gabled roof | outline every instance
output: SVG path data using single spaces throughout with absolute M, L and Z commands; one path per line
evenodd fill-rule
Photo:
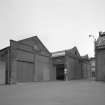
M 38 44 L 39 42 L 42 47 L 43 45 L 43 47 L 47 52 L 48 53 L 50 54 L 49 50 L 48 50 L 42 42 L 38 37 L 39 36 L 34 36 L 32 37 L 27 38 L 17 41 L 19 42 L 23 42 L 29 40 L 33 40 L 37 42 Z M 35 45 L 34 47 L 37 48 L 39 48 Z M 32 44 L 32 46 L 33 46 L 33 45 Z
M 61 51 L 54 52 L 52 53 L 52 57 L 65 56 L 65 50 Z
M 88 55 L 83 55 L 85 56 L 81 56 L 81 58 L 89 58 Z
M 47 54 L 50 55 L 50 52 L 49 51 L 41 41 L 37 36 L 34 36 L 20 40 L 16 41 L 15 42 L 26 45 L 27 46 L 29 46 L 35 49 L 36 50 L 43 51 L 41 53 L 45 54 L 45 52 L 47 56 Z M 0 52 L 4 52 L 8 47 L 5 48 L 0 50 Z M 10 40 L 10 42 L 13 41 L 15 40 Z
M 9 47 L 6 47 L 0 50 L 0 57 L 8 53 L 8 51 Z
M 38 37 L 39 36 L 35 36 L 35 37 L 41 44 L 46 50 L 49 54 L 50 52 L 45 46 L 42 42 Z
M 0 50 L 0 52 L 7 50 L 9 47 L 10 46 L 6 47 Z
M 105 32 L 101 33 L 100 33 L 98 38 L 96 42 L 96 46 L 99 47 L 105 46 Z
M 77 47 L 73 47 L 73 48 L 67 51 L 71 56 L 80 57 L 79 51 L 78 51 Z
M 78 51 L 77 47 L 73 47 L 72 49 L 65 50 L 54 52 L 52 53 L 52 57 L 54 57 L 65 56 L 66 54 L 66 53 L 71 56 L 80 57 L 80 55 Z
M 101 37 L 100 37 L 97 39 L 96 46 L 104 46 L 105 44 L 105 36 Z
M 80 57 L 84 60 L 89 60 L 89 56 L 87 55 L 85 55 Z

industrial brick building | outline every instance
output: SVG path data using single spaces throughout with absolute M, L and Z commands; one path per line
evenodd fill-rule
M 89 74 L 88 76 L 90 69 L 90 67 L 88 58 L 81 57 L 79 53 L 77 48 L 75 47 L 73 48 L 68 50 L 60 51 L 52 53 L 53 65 L 53 69 L 56 73 L 56 80 L 65 80 L 65 72 L 68 72 L 66 73 L 67 77 L 67 80 L 80 79 L 87 79 L 89 78 Z
M 8 83 L 25 82 L 43 81 L 47 81 L 55 79 L 54 78 L 54 76 L 52 76 L 52 64 L 51 55 L 47 49 L 39 39 L 37 36 L 35 36 L 30 38 L 29 38 L 18 41 L 10 40 L 10 46 L 1 50 L 0 51 L 0 84 L 4 83 L 8 84 Z
M 97 40 L 95 45 L 96 59 L 96 80 L 101 81 L 105 81 L 105 32 L 99 32 L 99 36 Z
M 7 47 L 1 50 L 0 51 L 0 84 L 8 84 L 22 82 L 28 82 L 45 81 L 64 80 L 83 79 L 88 79 L 89 77 L 88 72 L 89 74 L 89 62 L 88 58 L 82 57 L 80 55 L 77 48 L 75 47 L 71 49 L 67 50 L 50 53 L 48 50 L 39 39 L 37 36 L 33 36 L 35 37 L 32 37 L 17 41 L 11 40 L 10 41 L 10 46 Z

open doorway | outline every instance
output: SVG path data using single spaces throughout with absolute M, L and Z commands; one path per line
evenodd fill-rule
M 65 66 L 64 68 L 64 64 L 57 64 L 56 67 L 56 80 L 64 80 L 65 79 L 64 70 Z

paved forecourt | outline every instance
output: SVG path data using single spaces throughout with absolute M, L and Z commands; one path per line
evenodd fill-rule
M 101 82 L 89 81 L 85 81 L 77 80 L 79 81 L 73 80 L 75 81 L 61 82 L 45 82 L 39 83 L 41 82 L 29 83 L 24 83 L 22 84 L 20 83 L 16 85 L 6 86 L 0 86 L 0 105 L 105 105 L 105 83 Z

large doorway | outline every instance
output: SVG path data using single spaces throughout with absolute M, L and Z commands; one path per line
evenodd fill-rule
M 33 82 L 34 72 L 33 63 L 31 62 L 22 61 L 18 61 L 17 64 L 17 81 L 20 82 Z
M 65 79 L 64 70 L 65 66 L 64 68 L 64 64 L 57 64 L 56 67 L 56 80 L 64 80 Z
M 42 56 L 40 55 L 36 55 L 36 78 L 35 76 L 37 82 L 38 81 L 49 81 L 50 79 L 50 62 L 49 57 Z

